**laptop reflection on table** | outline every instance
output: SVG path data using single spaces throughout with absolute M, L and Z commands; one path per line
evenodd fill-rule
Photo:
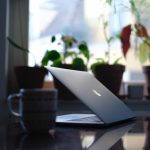
M 91 150 L 108 150 L 120 140 L 122 136 L 130 130 L 131 130 L 134 125 L 134 123 L 130 123 L 119 127 L 115 127 L 110 130 L 109 128 L 108 132 L 106 129 L 106 132 L 105 132 L 96 139 L 94 143 L 87 148 L 84 149 Z M 123 146 L 122 144 L 122 150 L 124 150 Z M 119 147 L 120 149 L 121 147 L 121 146 Z M 99 134 L 101 134 L 100 132 Z

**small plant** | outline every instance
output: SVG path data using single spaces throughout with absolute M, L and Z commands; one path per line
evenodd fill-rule
M 61 38 L 62 45 L 63 49 L 63 52 L 62 53 L 55 49 L 49 50 L 47 50 L 42 60 L 42 65 L 44 66 L 48 65 L 49 62 L 51 66 L 58 67 L 62 67 L 62 65 L 66 64 L 70 64 L 72 67 L 72 69 L 79 70 L 87 70 L 87 67 L 89 62 L 90 56 L 88 47 L 86 43 L 87 42 L 82 42 L 78 43 L 78 42 L 74 37 L 66 35 L 62 35 Z M 57 41 L 57 40 L 56 36 L 52 36 L 51 41 L 51 43 L 58 43 L 56 44 L 61 45 L 61 43 Z M 66 61 L 69 59 L 71 59 L 70 63 Z
M 107 51 L 106 49 L 104 58 L 97 58 L 95 63 L 92 64 L 91 67 L 92 72 L 95 74 L 95 70 L 96 66 L 103 65 L 105 64 L 106 65 L 114 64 L 113 65 L 119 64 L 119 62 L 121 58 L 122 57 L 120 57 L 113 61 L 115 62 L 111 63 L 110 60 L 111 59 L 110 56 L 111 49 L 110 49 L 112 42 L 116 39 L 120 39 L 120 34 L 116 34 L 115 36 L 108 36 L 107 31 L 108 25 L 108 21 L 104 21 L 103 19 L 103 29 L 104 35 L 107 45 Z
M 16 77 L 16 81 L 18 82 L 18 87 L 19 89 L 24 88 L 32 89 L 35 88 L 42 88 L 43 86 L 45 75 L 49 74 L 47 69 L 36 64 L 36 60 L 35 62 L 35 66 L 33 67 L 28 66 L 24 65 L 20 65 L 14 66 L 14 73 Z M 20 50 L 26 53 L 30 53 L 33 54 L 28 49 L 23 47 L 19 45 L 10 38 L 8 37 L 7 39 L 11 45 L 18 49 L 19 50 Z M 34 59 L 35 61 L 35 59 L 34 55 L 32 55 Z
M 121 40 L 123 53 L 125 57 L 130 47 L 131 47 L 130 38 L 133 32 L 133 35 L 135 35 L 136 39 L 135 45 L 135 49 L 140 62 L 143 64 L 148 61 L 150 61 L 150 37 L 145 26 L 141 23 L 141 14 L 137 6 L 137 3 L 139 3 L 135 0 L 130 0 L 129 3 L 130 1 L 131 8 L 127 8 L 130 9 L 135 19 L 135 21 L 133 23 L 126 26 L 122 29 L 121 36 Z M 141 1 L 139 6 L 144 5 L 142 0 Z
M 146 7 L 150 6 L 145 2 L 147 1 L 139 0 L 130 0 L 126 3 L 122 0 L 119 1 L 119 6 L 121 6 L 122 10 L 125 11 L 130 11 L 132 14 L 133 19 L 132 23 L 126 26 L 122 29 L 120 37 L 122 46 L 122 51 L 125 58 L 126 56 L 128 51 L 131 46 L 130 38 L 132 34 L 133 35 L 134 35 L 136 39 L 133 41 L 135 42 L 134 44 L 135 48 L 134 48 L 136 51 L 140 61 L 142 64 L 148 61 L 150 61 L 150 37 L 148 34 L 146 27 L 143 25 L 141 17 L 142 9 L 143 6 L 144 13 L 148 8 Z M 116 9 L 115 0 L 114 2 L 111 0 L 106 0 L 107 4 L 114 7 L 115 12 L 116 14 Z M 129 5 L 130 3 L 130 7 Z

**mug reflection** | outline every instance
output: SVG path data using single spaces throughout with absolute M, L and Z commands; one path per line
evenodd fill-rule
M 23 150 L 56 150 L 65 150 L 69 149 L 74 150 L 82 150 L 82 147 L 78 131 L 70 131 L 66 132 L 62 131 L 56 131 L 55 134 L 52 135 L 48 134 L 33 134 L 25 135 L 21 138 L 20 145 L 20 149 Z

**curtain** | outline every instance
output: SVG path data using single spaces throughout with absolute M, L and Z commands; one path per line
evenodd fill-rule
M 8 25 L 9 23 L 8 30 L 8 34 L 7 36 L 9 37 L 15 42 L 19 45 L 25 48 L 29 47 L 28 46 L 28 36 L 29 10 L 29 1 L 27 0 L 9 0 L 9 16 Z M 27 53 L 20 50 L 14 47 L 7 41 L 8 45 L 8 84 L 8 94 L 16 92 L 18 92 L 18 90 L 15 76 L 14 69 L 15 66 L 27 65 Z
M 7 65 L 6 58 L 7 60 L 6 56 L 7 58 L 6 54 L 7 56 L 6 48 L 6 44 L 5 46 L 6 41 L 5 37 L 6 33 L 6 16 L 7 4 L 7 0 L 0 0 L 0 21 L 1 19 L 0 28 L 0 101 L 2 101 L 6 96 L 6 77 L 7 79 L 6 74 Z

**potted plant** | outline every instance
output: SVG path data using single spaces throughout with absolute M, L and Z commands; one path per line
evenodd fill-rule
M 104 29 L 103 28 L 105 38 L 107 43 L 107 47 L 108 47 L 106 51 L 105 52 L 105 57 L 103 58 L 97 58 L 96 62 L 91 65 L 91 69 L 96 78 L 102 83 L 110 90 L 116 95 L 118 96 L 119 94 L 120 87 L 122 79 L 123 72 L 125 71 L 125 66 L 121 64 L 119 64 L 121 57 L 117 58 L 116 59 L 115 61 L 111 63 L 110 60 L 110 50 L 111 42 L 116 39 L 114 38 L 118 38 L 120 37 L 118 33 L 116 36 L 108 36 L 106 32 L 108 24 L 108 22 L 107 21 L 103 21 L 103 25 Z
M 45 75 L 48 74 L 48 70 L 46 68 L 39 66 L 35 63 L 35 66 L 34 67 L 26 66 L 16 66 L 14 69 L 18 85 L 19 89 L 23 88 L 27 89 L 36 88 L 41 88 L 43 87 L 43 83 Z M 32 53 L 27 49 L 22 47 L 16 43 L 10 38 L 9 37 L 7 38 L 10 44 L 11 44 L 18 49 L 28 53 Z
M 135 36 L 137 42 L 135 43 L 135 47 L 136 53 L 138 57 L 141 64 L 149 63 L 150 61 L 150 37 L 145 26 L 141 23 L 141 17 L 140 12 L 139 12 L 137 7 L 136 2 L 135 0 L 130 0 L 131 7 L 131 11 L 135 19 L 135 22 L 126 26 L 122 29 L 121 36 L 121 40 L 123 53 L 126 58 L 127 51 L 128 52 L 131 45 L 130 38 L 132 34 L 132 32 Z M 150 96 L 150 65 L 148 65 L 141 67 L 143 68 L 143 72 L 145 76 L 147 87 L 148 93 Z
M 150 63 L 150 36 L 148 35 L 146 35 L 146 36 L 142 38 L 142 42 L 139 44 L 137 52 L 137 55 L 141 64 Z M 150 65 L 145 65 L 142 67 L 143 73 L 144 73 L 147 87 L 148 94 L 150 95 Z
M 86 43 L 87 42 L 78 42 L 73 36 L 63 35 L 62 35 L 59 42 L 56 36 L 52 36 L 51 41 L 52 45 L 54 42 L 56 45 L 60 45 L 62 48 L 62 52 L 59 52 L 61 51 L 55 49 L 49 50 L 47 50 L 41 62 L 43 66 L 50 65 L 54 67 L 56 67 L 68 69 L 79 70 L 83 71 L 87 71 L 89 60 L 90 56 L 88 47 Z M 74 99 L 78 99 L 54 77 L 54 83 L 59 92 L 58 93 L 59 99 L 67 100 Z
M 81 70 L 86 71 L 89 62 L 89 58 L 90 56 L 88 47 L 86 43 L 87 42 L 82 42 L 78 43 L 78 42 L 74 37 L 65 35 L 62 35 L 61 38 L 61 43 L 58 41 L 57 41 L 56 36 L 52 36 L 51 41 L 53 43 L 57 42 L 58 45 L 61 45 L 63 49 L 63 52 L 61 52 L 57 50 L 47 50 L 41 62 L 43 66 L 45 66 L 49 64 L 49 62 L 51 66 L 56 67 L 64 68 L 68 69 Z M 70 62 L 69 60 L 70 58 Z

